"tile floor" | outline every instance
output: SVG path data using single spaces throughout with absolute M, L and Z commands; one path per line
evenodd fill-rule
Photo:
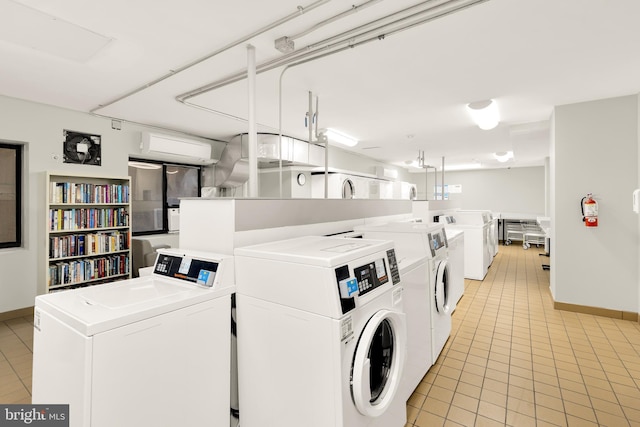
M 467 281 L 465 293 L 454 314 L 452 334 L 443 352 L 407 403 L 407 426 L 429 427 L 444 426 L 640 426 L 640 325 L 634 322 L 554 310 L 549 292 L 549 273 L 539 266 L 549 259 L 539 256 L 541 249 L 533 248 L 526 251 L 518 244 L 502 246 L 484 281 Z M 0 322 L 0 403 L 31 403 L 32 318 L 19 318 Z
M 549 271 L 542 271 L 541 264 L 550 262 L 548 258 L 539 256 L 541 249 L 523 250 L 521 245 L 500 246 L 500 251 L 483 282 L 467 280 L 465 294 L 454 313 L 452 334 L 443 352 L 407 403 L 407 426 L 431 427 L 444 426 L 613 426 L 640 426 L 640 325 L 635 322 L 555 310 L 549 290 Z

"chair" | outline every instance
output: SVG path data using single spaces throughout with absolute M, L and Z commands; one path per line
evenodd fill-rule
M 146 267 L 153 266 L 155 262 L 157 254 L 157 250 L 163 248 L 168 248 L 171 246 L 167 244 L 159 244 L 153 245 L 151 241 L 146 239 L 138 239 L 134 238 L 132 241 L 132 254 L 133 270 L 132 268 L 133 277 L 139 277 L 139 269 Z

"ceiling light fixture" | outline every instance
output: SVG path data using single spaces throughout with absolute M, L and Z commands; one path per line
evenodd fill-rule
M 467 170 L 483 168 L 481 163 L 470 163 L 472 164 L 468 164 L 446 165 L 445 167 L 445 171 L 456 171 Z
M 152 170 L 159 169 L 163 166 L 163 165 L 150 163 L 133 161 L 128 161 L 128 166 L 140 169 Z
M 353 147 L 358 144 L 359 141 L 355 138 L 340 131 L 334 129 L 329 128 L 320 132 L 325 134 L 329 141 L 332 142 L 344 145 L 349 147 Z
M 507 152 L 497 152 L 493 154 L 494 158 L 499 161 L 499 162 L 504 163 L 513 158 L 513 154 L 512 150 Z
M 500 120 L 500 116 L 497 105 L 495 100 L 486 100 L 468 103 L 467 108 L 474 122 L 483 130 L 489 130 L 495 128 L 498 124 Z

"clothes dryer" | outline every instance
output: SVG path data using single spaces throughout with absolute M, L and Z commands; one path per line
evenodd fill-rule
M 39 296 L 35 300 L 33 372 L 33 404 L 70 404 L 70 423 L 71 427 L 154 426 L 179 426 L 230 425 L 230 366 L 231 296 L 234 289 L 234 268 L 232 256 L 187 252 L 171 249 L 161 249 L 158 255 L 152 275 L 133 279 Z
M 236 249 L 239 387 L 242 427 L 297 427 L 302 425 L 320 427 L 403 427 L 406 421 L 406 403 L 396 399 L 404 364 L 406 344 L 406 324 L 403 310 L 403 292 L 392 242 L 345 238 L 312 236 Z

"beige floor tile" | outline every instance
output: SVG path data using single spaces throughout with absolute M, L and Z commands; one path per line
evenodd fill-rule
M 512 397 L 508 397 L 507 402 L 507 410 L 510 411 L 520 413 L 535 418 L 535 404 L 531 401 L 527 401 Z
M 517 376 L 513 375 L 509 375 L 509 383 L 510 387 L 512 385 L 521 388 L 529 390 L 533 390 L 534 388 L 534 381 L 531 379 L 524 378 Z
M 418 385 L 415 390 L 415 392 L 420 393 L 426 396 L 428 393 L 432 385 L 433 384 L 428 383 L 424 381 L 421 381 Z
M 406 410 L 407 424 L 406 422 L 405 426 L 413 426 L 413 424 L 416 420 L 420 412 L 420 409 L 412 406 L 407 405 Z
M 479 399 L 478 399 L 458 392 L 454 394 L 451 404 L 454 406 L 476 413 L 479 403 Z
M 563 400 L 560 398 L 541 393 L 535 393 L 535 401 L 536 405 L 544 406 L 545 407 L 559 411 L 564 411 L 564 407 Z
M 625 407 L 623 406 L 622 408 L 625 415 L 628 420 L 635 425 L 640 425 L 640 408 L 633 408 Z
M 444 426 L 445 418 L 439 416 L 429 412 L 424 411 L 420 411 L 414 424 L 415 426 L 420 427 L 435 427 Z
M 481 394 L 480 399 L 482 401 L 488 402 L 502 407 L 506 407 L 507 399 L 507 395 L 486 389 L 484 389 Z
M 630 426 L 630 422 L 625 418 L 627 417 L 614 415 L 606 412 L 596 410 L 596 415 L 598 422 L 600 426 L 615 427 L 619 427 Z
M 452 421 L 460 425 L 465 426 L 473 426 L 475 422 L 476 415 L 476 411 L 470 411 L 456 406 L 452 406 L 449 411 L 447 415 L 447 420 Z
M 407 406 L 411 406 L 416 408 L 421 409 L 425 401 L 426 397 L 426 395 L 419 393 L 414 392 L 407 401 Z
M 559 411 L 539 405 L 536 405 L 536 419 L 548 422 L 558 426 L 566 426 L 567 424 L 566 416 L 563 411 Z
M 427 397 L 422 406 L 421 410 L 426 411 L 444 418 L 449 410 L 450 404 L 447 402 L 442 401 L 432 397 Z
M 614 392 L 610 390 L 606 390 L 598 387 L 592 386 L 587 386 L 587 391 L 591 399 L 597 398 L 595 399 L 603 400 L 608 402 L 617 403 L 620 401 Z
M 582 382 L 577 382 L 564 379 L 559 379 L 559 381 L 561 389 L 573 391 L 578 393 L 587 394 L 587 390 L 585 386 Z
M 433 384 L 433 386 L 437 386 L 448 390 L 455 391 L 456 387 L 458 383 L 458 380 L 444 376 L 439 373 Z
M 536 427 L 536 418 L 520 413 L 507 410 L 506 421 L 506 426 L 519 427 Z
M 636 398 L 640 403 L 640 389 L 634 384 L 633 386 L 629 386 L 613 383 L 611 385 L 617 397 L 618 396 L 622 395 Z
M 505 383 L 508 383 L 509 377 L 509 373 L 505 372 L 498 371 L 491 369 L 488 368 L 485 373 L 485 379 L 489 379 Z
M 591 398 L 592 405 L 594 409 L 595 409 L 597 413 L 604 412 L 611 414 L 618 417 L 623 417 L 625 416 L 621 406 L 616 403 L 596 398 Z
M 561 390 L 562 399 L 566 402 L 570 402 L 581 405 L 591 407 L 591 402 L 588 395 L 582 393 L 578 393 L 570 390 L 562 389 Z
M 481 400 L 478 407 L 478 416 L 482 416 L 490 419 L 495 421 L 505 423 L 506 419 L 506 407 L 497 405 L 487 402 Z
M 447 403 L 451 403 L 454 393 L 453 391 L 434 385 L 430 389 L 428 396 L 442 401 Z
M 571 402 L 564 402 L 564 410 L 566 414 L 588 421 L 593 422 L 597 422 L 596 415 L 595 411 L 589 406 L 578 405 L 578 404 Z
M 539 382 L 534 382 L 534 389 L 536 393 L 544 394 L 552 397 L 561 398 L 561 388 L 556 386 L 551 385 Z

